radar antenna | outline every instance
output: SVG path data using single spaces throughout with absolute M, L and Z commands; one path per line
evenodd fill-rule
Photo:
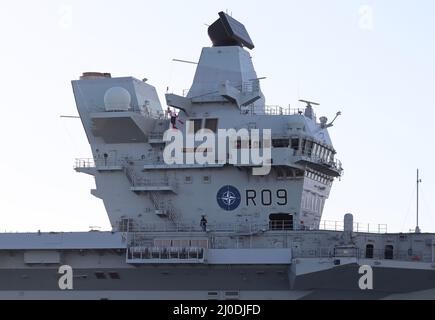
M 302 102 L 307 104 L 307 107 L 311 107 L 312 109 L 312 105 L 319 106 L 320 104 L 315 102 L 301 99 L 300 98 L 299 102 Z
M 307 103 L 306 104 L 306 106 L 304 114 L 307 118 L 314 120 L 315 116 L 313 110 L 312 105 L 318 106 L 321 104 L 312 101 L 304 100 L 300 99 L 299 102 Z

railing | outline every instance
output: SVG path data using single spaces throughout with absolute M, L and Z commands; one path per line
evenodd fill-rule
M 244 93 L 248 93 L 257 92 L 261 89 L 260 88 L 259 80 L 253 80 L 251 81 L 243 82 L 243 83 L 241 87 L 241 92 Z
M 325 160 L 324 158 L 311 155 L 312 156 L 306 155 L 296 155 L 295 158 L 296 161 L 300 160 L 311 161 L 327 167 L 332 168 L 339 172 L 343 171 L 343 169 L 341 161 L 337 159 L 331 160 Z
M 167 259 L 190 260 L 200 260 L 204 259 L 204 248 L 196 247 L 142 247 L 139 246 L 135 247 L 129 247 L 127 253 L 127 260 L 152 260 L 159 259 L 157 260 Z
M 425 253 L 421 251 L 405 250 L 398 250 L 392 249 L 394 250 L 384 249 L 359 249 L 357 258 L 362 259 L 385 260 L 407 261 L 414 262 L 432 262 L 432 256 L 430 252 Z
M 299 108 L 283 107 L 276 105 L 267 105 L 263 107 L 256 106 L 252 105 L 249 106 L 241 110 L 241 113 L 247 115 L 275 115 L 279 116 L 288 115 L 304 115 L 305 113 L 305 108 Z M 312 112 L 312 116 L 315 121 L 316 117 L 316 116 L 314 112 Z
M 122 112 L 130 112 L 139 113 L 146 117 L 152 118 L 155 119 L 164 119 L 168 118 L 167 113 L 162 110 L 157 111 L 148 107 L 147 105 L 140 105 L 138 106 L 131 106 L 124 110 L 108 110 L 107 111 L 105 107 L 99 107 L 94 111 L 101 112 L 107 112 L 111 113 Z
M 416 251 L 410 252 L 406 250 L 392 250 L 392 251 L 380 249 L 371 249 L 369 250 L 356 247 L 343 248 L 337 247 L 318 247 L 320 248 L 308 249 L 292 248 L 292 254 L 294 258 L 336 258 L 351 257 L 359 259 L 404 261 L 415 262 L 432 262 L 432 255 L 428 252 L 424 253 L 420 251 Z
M 329 258 L 334 256 L 334 248 L 326 247 L 321 247 L 317 248 L 309 249 L 293 248 L 292 251 L 292 256 L 295 258 Z
M 377 224 L 359 223 L 357 222 L 353 224 L 353 232 L 372 233 L 376 233 L 380 234 L 387 233 L 387 225 L 385 224 Z M 320 222 L 319 230 L 332 231 L 343 231 L 344 229 L 344 222 L 342 221 L 335 221 L 325 220 Z
M 151 223 L 137 224 L 128 230 L 128 232 L 205 232 L 199 221 L 198 220 L 198 224 L 176 223 Z M 269 226 L 265 224 L 206 224 L 206 231 L 211 232 L 223 232 L 246 233 L 257 233 L 262 231 L 264 232 L 269 230 Z
M 74 168 L 95 168 L 96 166 L 94 159 L 88 158 L 84 159 L 76 159 L 75 162 Z
M 86 158 L 78 159 L 80 158 L 76 159 L 75 158 L 75 163 L 74 168 L 76 169 L 80 168 L 81 169 L 92 168 L 103 167 L 116 166 L 120 166 L 122 165 L 120 161 L 108 159 L 100 159 Z
M 293 230 L 294 228 L 293 221 L 291 220 L 273 220 L 269 222 L 269 230 L 274 231 Z
M 270 231 L 331 231 L 342 232 L 344 229 L 344 225 L 342 221 L 335 221 L 325 220 L 321 222 L 318 229 L 308 228 L 305 226 L 297 226 L 293 225 L 293 222 L 287 220 L 283 221 L 271 221 L 267 224 L 248 224 L 222 223 L 214 224 L 208 223 L 206 226 L 206 231 L 211 232 L 228 232 L 254 234 Z M 170 223 L 136 223 L 128 228 L 127 232 L 204 232 L 203 228 L 198 220 L 198 224 L 192 223 L 178 223 L 174 222 Z M 361 223 L 354 223 L 353 232 L 372 233 L 382 234 L 387 233 L 387 224 L 380 224 L 376 225 Z
M 164 133 L 162 132 L 151 132 L 149 135 L 149 139 L 152 140 L 163 140 L 164 136 Z
M 170 183 L 168 178 L 156 179 L 141 178 L 135 177 L 133 180 L 133 186 L 137 187 L 154 186 L 170 186 Z

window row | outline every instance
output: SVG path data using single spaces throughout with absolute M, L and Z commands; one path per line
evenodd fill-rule
M 317 143 L 314 141 L 307 139 L 302 139 L 301 141 L 300 148 L 297 150 L 303 155 L 305 155 L 310 157 L 314 157 L 322 160 L 326 162 L 332 162 L 334 159 L 334 151 L 322 145 Z
M 375 254 L 374 244 L 368 244 L 366 245 L 365 254 L 365 258 L 368 259 L 379 258 L 379 254 Z M 394 246 L 392 245 L 385 245 L 383 254 L 383 258 L 386 259 L 390 259 L 388 260 L 394 259 Z
M 323 184 L 331 186 L 333 181 L 334 180 L 330 178 L 326 175 L 312 171 L 308 170 L 305 172 L 305 176 L 311 179 L 319 182 Z
M 193 177 L 191 176 L 185 176 L 184 179 L 184 183 L 187 184 L 192 184 L 193 182 Z M 203 176 L 202 179 L 202 183 L 209 184 L 211 183 L 211 176 Z
M 215 133 L 217 132 L 218 128 L 218 119 L 216 118 L 209 118 L 205 119 L 189 119 L 189 121 L 193 122 L 193 132 L 189 132 L 192 134 L 196 134 L 199 130 L 204 129 L 208 129 Z
M 325 198 L 321 197 L 316 194 L 308 193 L 304 193 L 302 197 L 302 208 L 303 210 L 307 210 L 313 212 L 320 213 L 324 210 L 323 209 L 325 202 Z

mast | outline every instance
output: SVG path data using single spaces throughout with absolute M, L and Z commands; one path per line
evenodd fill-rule
M 417 169 L 417 189 L 416 206 L 416 226 L 415 233 L 420 233 L 421 231 L 419 227 L 419 186 L 422 181 L 419 177 L 419 169 Z

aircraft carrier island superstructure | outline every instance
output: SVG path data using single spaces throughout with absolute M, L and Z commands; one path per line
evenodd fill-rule
M 106 232 L 0 234 L 0 299 L 326 299 L 435 297 L 434 235 L 425 233 L 389 234 L 383 225 L 370 228 L 354 223 L 352 214 L 346 214 L 343 222 L 332 225 L 320 220 L 333 183 L 343 172 L 328 132 L 334 121 L 314 114 L 315 102 L 303 101 L 303 108 L 295 109 L 267 105 L 250 54 L 254 45 L 242 23 L 222 12 L 208 30 L 213 45 L 202 50 L 192 85 L 186 96 L 166 93 L 166 107 L 161 105 L 156 90 L 148 81 L 127 77 L 116 78 L 106 73 L 86 73 L 72 84 L 78 111 L 92 151 L 93 159 L 76 159 L 75 170 L 95 178 L 96 187 L 90 193 L 104 202 L 113 230 Z M 269 148 L 270 152 L 262 167 L 251 158 L 243 159 L 243 151 L 264 150 Z M 218 150 L 218 134 L 231 131 L 242 133 L 228 143 L 233 149 Z M 204 141 L 187 140 L 197 133 L 216 135 L 213 146 L 204 147 Z M 181 161 L 168 162 L 168 146 L 175 145 L 176 136 L 182 137 L 183 145 L 174 149 L 170 156 Z M 209 158 L 206 163 L 197 161 L 197 153 Z M 269 139 L 256 141 L 253 131 Z M 70 271 L 71 278 L 62 279 Z

